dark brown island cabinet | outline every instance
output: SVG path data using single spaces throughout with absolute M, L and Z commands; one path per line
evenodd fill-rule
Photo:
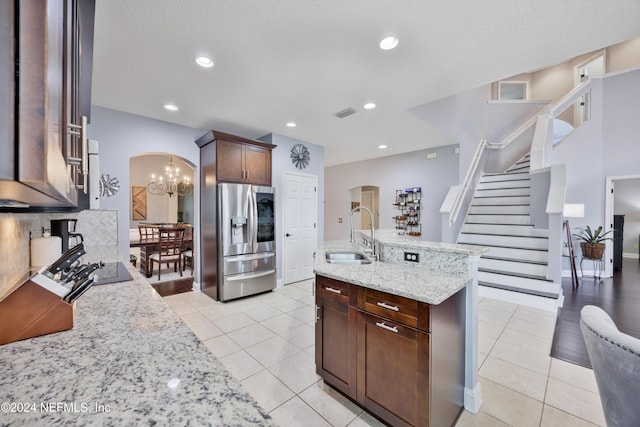
M 465 289 L 459 291 L 440 304 L 434 305 L 317 275 L 315 284 L 316 298 L 316 370 L 325 382 L 389 425 L 396 426 L 426 426 L 437 427 L 454 425 L 464 405 L 464 389 Z

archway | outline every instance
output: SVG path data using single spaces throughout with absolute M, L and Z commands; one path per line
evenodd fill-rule
M 193 193 L 183 196 L 176 193 L 159 195 L 151 193 L 147 187 L 151 181 L 153 173 L 158 181 L 158 175 L 165 175 L 165 170 L 170 159 L 178 170 L 178 176 L 187 178 L 192 184 L 194 179 L 194 165 L 179 156 L 169 153 L 144 153 L 146 154 L 131 157 L 129 170 L 130 180 L 130 198 L 131 202 L 129 209 L 130 229 L 137 229 L 139 222 L 166 223 L 175 223 L 179 222 L 194 223 L 194 199 Z M 133 193 L 138 190 L 138 194 Z M 166 180 L 166 176 L 162 178 Z
M 350 191 L 351 210 L 352 209 L 358 206 L 364 206 L 368 208 L 372 211 L 374 220 L 374 228 L 379 229 L 379 186 L 374 186 L 366 185 L 352 188 Z M 361 209 L 360 215 L 354 215 L 352 219 L 354 229 L 363 229 L 367 230 L 371 228 L 369 213 Z

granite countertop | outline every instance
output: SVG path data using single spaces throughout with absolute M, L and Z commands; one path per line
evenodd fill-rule
M 352 250 L 364 253 L 360 245 L 346 241 L 325 242 L 323 246 L 316 251 L 314 269 L 314 273 L 350 283 L 432 304 L 439 304 L 466 286 L 472 280 L 468 272 L 461 274 L 451 274 L 432 271 L 419 264 L 413 265 L 406 263 L 401 264 L 378 261 L 374 261 L 370 264 L 355 265 L 335 264 L 328 263 L 325 258 L 325 253 L 333 251 Z M 420 248 L 431 247 L 431 242 L 419 241 L 412 242 L 402 241 L 407 245 L 419 245 Z M 459 249 L 470 255 L 482 253 L 484 248 L 472 249 Z M 444 252 L 452 252 L 456 249 L 449 245 Z M 434 249 L 442 245 L 436 243 Z
M 100 425 L 109 426 L 150 425 L 273 426 L 272 420 L 258 405 L 253 398 L 242 390 L 241 386 L 141 276 L 136 270 L 128 266 L 132 281 L 93 287 L 76 302 L 74 329 L 0 346 L 0 402 L 2 406 L 0 426 L 19 425 Z
M 409 249 L 413 248 L 418 249 L 427 249 L 447 253 L 451 253 L 471 255 L 478 255 L 487 252 L 488 248 L 480 246 L 468 245 L 462 245 L 439 242 L 434 242 L 422 240 L 412 236 L 398 234 L 397 230 L 387 230 L 384 229 L 375 231 L 376 242 L 401 247 Z M 366 230 L 360 230 L 359 233 L 370 237 L 370 231 Z

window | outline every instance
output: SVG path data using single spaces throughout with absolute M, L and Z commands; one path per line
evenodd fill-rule
M 499 85 L 499 90 L 498 99 L 503 100 L 523 100 L 527 99 L 528 91 L 528 82 L 522 81 L 501 81 L 497 84 Z

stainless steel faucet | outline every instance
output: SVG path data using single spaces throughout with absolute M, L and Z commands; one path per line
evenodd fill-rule
M 350 242 L 355 242 L 353 225 L 352 221 L 352 217 L 355 212 L 362 209 L 366 210 L 369 214 L 370 218 L 371 230 L 371 246 L 369 249 L 365 249 L 365 253 L 370 253 L 374 258 L 377 261 L 378 258 L 376 252 L 375 237 L 374 218 L 373 214 L 371 210 L 365 206 L 359 206 L 352 209 L 350 213 L 349 221 L 350 225 Z

